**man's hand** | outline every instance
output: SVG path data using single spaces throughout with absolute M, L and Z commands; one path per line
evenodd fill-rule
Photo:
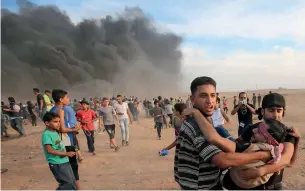
M 76 153 L 74 152 L 68 152 L 67 151 L 66 156 L 71 157 L 75 156 Z

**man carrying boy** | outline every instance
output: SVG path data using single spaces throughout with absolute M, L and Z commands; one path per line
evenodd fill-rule
M 75 179 L 68 157 L 72 157 L 75 156 L 75 152 L 67 152 L 58 132 L 60 129 L 60 118 L 58 114 L 48 112 L 44 115 L 43 120 L 46 126 L 46 130 L 42 134 L 42 143 L 43 149 L 46 159 L 49 163 L 49 167 L 55 178 L 59 184 L 57 190 L 75 190 L 76 188 Z

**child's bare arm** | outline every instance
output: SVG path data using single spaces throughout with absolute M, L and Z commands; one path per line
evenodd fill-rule
M 52 145 L 47 145 L 49 144 L 45 145 L 44 144 L 47 153 L 54 155 L 63 156 L 67 156 L 71 157 L 75 155 L 75 152 L 63 152 L 54 150 L 51 146 Z

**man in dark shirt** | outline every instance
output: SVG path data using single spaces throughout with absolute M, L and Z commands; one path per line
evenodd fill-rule
M 238 119 L 239 123 L 238 132 L 238 136 L 240 136 L 246 126 L 252 124 L 253 122 L 252 115 L 255 114 L 256 114 L 254 106 L 247 101 L 247 95 L 245 92 L 241 92 L 239 95 L 239 101 L 238 105 L 235 106 L 231 113 L 231 115 L 236 115 L 234 114 L 238 113 Z
M 33 88 L 33 92 L 35 96 L 36 94 L 37 104 L 38 104 L 39 118 L 40 116 L 41 120 L 46 112 L 46 105 L 43 95 L 39 93 L 39 89 L 37 88 Z
M 251 169 L 245 172 L 244 176 L 250 178 L 255 178 L 269 173 L 275 173 L 270 179 L 265 185 L 265 189 L 270 190 L 282 190 L 282 182 L 284 169 L 285 167 L 293 165 L 296 159 L 297 155 L 297 148 L 299 143 L 300 137 L 299 135 L 295 137 L 288 134 L 284 142 L 284 148 L 280 162 L 276 164 L 270 165 L 266 165 L 260 168 Z M 263 97 L 261 114 L 264 119 L 270 119 L 268 118 L 275 119 L 280 121 L 284 118 L 286 104 L 283 96 L 277 93 L 271 93 Z M 245 128 L 245 129 L 241 135 L 237 140 L 239 142 L 249 142 L 252 136 L 253 136 L 253 132 L 254 126 L 250 125 Z M 299 134 L 300 133 L 294 133 L 295 129 L 287 129 L 295 134 Z M 280 175 L 274 172 L 281 171 Z
M 258 97 L 258 107 L 262 106 L 261 105 L 261 95 L 259 93 L 257 99 Z

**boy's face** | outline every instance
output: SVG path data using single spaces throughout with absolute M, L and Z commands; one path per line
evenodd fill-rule
M 56 117 L 57 118 L 53 118 L 50 122 L 45 122 L 45 124 L 46 126 L 55 130 L 59 130 L 60 128 L 60 118 Z
M 70 101 L 69 96 L 68 98 L 68 94 L 67 94 L 62 98 L 61 99 L 61 103 L 62 101 L 63 105 L 68 105 Z
M 83 103 L 82 106 L 84 110 L 87 110 L 89 106 L 87 104 Z

